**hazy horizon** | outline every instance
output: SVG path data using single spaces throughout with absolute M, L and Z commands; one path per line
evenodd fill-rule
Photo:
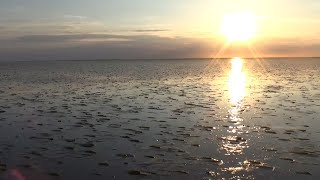
M 222 57 L 218 58 L 202 57 L 195 57 L 193 58 L 137 58 L 131 59 L 119 58 L 107 59 L 109 58 L 97 59 L 28 59 L 8 60 L 0 60 L 0 62 L 31 62 L 36 61 L 34 62 L 39 62 L 44 61 L 42 62 L 51 61 L 112 61 L 116 60 L 121 61 L 138 61 L 157 60 L 162 60 L 166 61 L 177 60 L 196 60 L 194 61 L 203 60 L 229 60 L 234 58 L 236 57 Z M 251 60 L 256 60 L 258 59 L 263 60 L 288 59 L 295 60 L 300 59 L 298 60 L 309 59 L 319 59 L 320 61 L 320 57 L 258 57 L 260 58 L 254 57 L 241 57 L 242 59 Z

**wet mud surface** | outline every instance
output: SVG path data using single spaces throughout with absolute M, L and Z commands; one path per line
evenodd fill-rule
M 18 174 L 27 178 L 58 179 L 235 179 L 320 179 L 320 157 L 320 59 L 288 60 L 245 60 L 242 69 L 237 72 L 229 60 L 211 61 L 205 60 L 95 61 L 25 62 L 0 63 L 0 173 L 3 180 Z

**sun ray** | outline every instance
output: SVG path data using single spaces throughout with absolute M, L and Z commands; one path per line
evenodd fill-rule
M 230 43 L 225 43 L 220 49 L 215 56 L 204 69 L 201 76 L 204 76 L 207 72 L 212 66 L 219 66 L 220 68 L 221 64 L 220 61 L 222 56 L 220 55 L 223 55 L 226 49 L 229 47 Z M 222 70 L 226 70 L 224 69 L 222 68 Z
M 263 69 L 263 72 L 267 72 L 267 71 L 263 63 L 262 62 L 263 59 L 261 59 L 257 50 L 249 44 L 248 43 L 248 48 L 253 56 L 253 58 L 257 63 L 258 61 L 259 66 Z

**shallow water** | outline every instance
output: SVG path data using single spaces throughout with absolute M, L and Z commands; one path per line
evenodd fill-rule
M 6 179 L 18 174 L 30 179 L 212 179 L 303 179 L 320 179 L 320 123 L 319 119 L 320 107 L 320 59 L 285 59 L 253 60 L 244 60 L 242 68 L 228 60 L 168 60 L 122 61 L 69 61 L 35 62 L 0 62 L 0 174 Z

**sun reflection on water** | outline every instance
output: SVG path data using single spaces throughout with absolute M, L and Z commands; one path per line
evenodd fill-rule
M 228 83 L 229 87 L 230 100 L 231 104 L 235 106 L 239 105 L 244 98 L 246 94 L 246 87 L 245 89 L 246 83 L 246 77 L 244 72 L 243 71 L 243 60 L 240 58 L 234 58 L 230 61 L 232 65 Z
M 241 125 L 243 120 L 240 115 L 244 108 L 244 99 L 246 95 L 246 75 L 243 69 L 244 63 L 243 59 L 239 58 L 233 58 L 231 61 L 231 68 L 228 81 L 229 101 L 230 105 L 229 114 L 229 120 L 233 125 L 228 131 L 229 135 L 222 138 L 222 143 L 223 141 L 222 148 L 229 154 L 243 154 L 243 149 L 248 147 L 247 140 L 239 136 L 244 133 L 242 129 L 243 129 L 243 125 Z

